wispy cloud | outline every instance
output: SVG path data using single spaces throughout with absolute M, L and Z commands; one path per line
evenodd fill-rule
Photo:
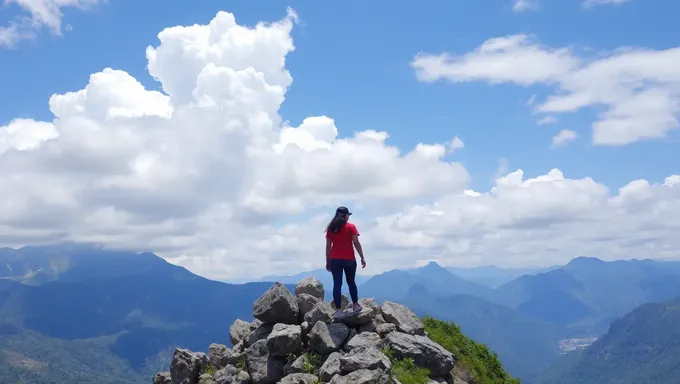
M 578 138 L 578 134 L 571 130 L 565 129 L 558 132 L 558 134 L 553 137 L 552 142 L 552 147 L 559 147 L 563 146 L 572 141 Z
M 13 47 L 21 40 L 34 37 L 37 31 L 45 28 L 55 35 L 62 36 L 62 28 L 63 8 L 72 7 L 84 10 L 91 6 L 108 1 L 106 0 L 4 0 L 5 6 L 14 5 L 18 7 L 24 12 L 16 17 L 5 26 L 0 26 L 0 47 Z
M 554 124 L 558 122 L 558 119 L 553 116 L 547 116 L 545 117 L 544 117 L 537 122 L 538 125 L 543 125 Z

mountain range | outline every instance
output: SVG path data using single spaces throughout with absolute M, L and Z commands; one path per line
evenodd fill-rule
M 252 302 L 275 281 L 291 284 L 312 273 L 289 277 L 272 276 L 270 281 L 236 284 L 213 281 L 196 275 L 149 252 L 140 253 L 111 250 L 68 243 L 64 245 L 0 249 L 0 304 L 0 382 L 60 383 L 149 383 L 149 374 L 167 369 L 172 348 L 178 344 L 194 350 L 204 350 L 212 341 L 230 345 L 227 326 L 238 318 L 249 320 L 252 312 Z M 576 258 L 565 266 L 529 271 L 497 287 L 467 280 L 434 263 L 416 269 L 391 271 L 364 279 L 360 284 L 360 296 L 402 302 L 419 314 L 456 322 L 464 333 L 494 350 L 510 373 L 531 384 L 567 357 L 577 356 L 560 347 L 566 340 L 602 336 L 611 322 L 645 303 L 664 301 L 680 295 L 680 263 L 645 260 L 605 262 L 595 258 Z M 329 296 L 332 285 L 328 271 L 316 270 Z

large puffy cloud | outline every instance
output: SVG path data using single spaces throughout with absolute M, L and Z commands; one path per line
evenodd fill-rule
M 644 140 L 665 138 L 670 131 L 678 128 L 678 115 L 680 111 L 680 47 L 661 50 L 638 48 L 621 49 L 609 54 L 603 54 L 593 58 L 580 57 L 570 48 L 553 48 L 543 46 L 527 35 L 513 35 L 489 39 L 476 50 L 461 55 L 447 54 L 419 54 L 411 63 L 421 81 L 433 81 L 444 79 L 454 82 L 484 81 L 491 83 L 512 83 L 522 86 L 541 84 L 556 88 L 556 92 L 535 106 L 535 113 L 571 113 L 587 107 L 604 107 L 604 111 L 592 125 L 592 142 L 597 145 L 621 146 Z
M 86 88 L 49 98 L 54 121 L 12 120 L 0 129 L 0 243 L 11 246 L 65 241 L 86 242 L 155 252 L 198 273 L 215 278 L 256 276 L 318 268 L 323 262 L 323 228 L 336 204 L 346 203 L 353 207 L 369 261 L 368 273 L 410 266 L 432 259 L 450 263 L 550 264 L 582 253 L 606 257 L 666 256 L 677 250 L 678 177 L 670 177 L 661 185 L 636 180 L 616 194 L 591 179 L 568 180 L 557 169 L 537 178 L 525 179 L 520 170 L 498 178 L 495 189 L 485 193 L 467 190 L 470 176 L 461 164 L 452 160 L 465 145 L 458 136 L 441 143 L 420 143 L 405 151 L 388 144 L 389 134 L 360 127 L 340 127 L 357 131 L 352 137 L 341 137 L 332 117 L 315 115 L 290 126 L 278 113 L 293 79 L 285 66 L 286 56 L 295 49 L 290 33 L 298 18 L 291 10 L 282 20 L 249 27 L 238 24 L 231 13 L 221 12 L 207 25 L 167 28 L 157 35 L 161 43 L 146 50 L 149 73 L 162 84 L 163 92 L 151 91 L 123 70 L 106 69 L 92 75 Z

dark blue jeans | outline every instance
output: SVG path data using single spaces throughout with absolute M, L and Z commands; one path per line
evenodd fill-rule
M 345 276 L 353 303 L 358 303 L 358 290 L 355 281 L 355 277 L 357 268 L 357 264 L 356 260 L 329 259 L 329 263 L 330 269 L 333 276 L 333 297 L 336 308 L 341 309 L 341 294 L 343 271 Z

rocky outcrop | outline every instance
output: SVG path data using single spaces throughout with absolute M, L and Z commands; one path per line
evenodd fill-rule
M 152 384 L 316 384 L 321 383 L 346 384 L 395 384 L 399 382 L 392 372 L 393 359 L 411 359 L 416 366 L 428 369 L 433 383 L 455 383 L 451 374 L 456 364 L 455 356 L 427 337 L 423 323 L 405 306 L 389 301 L 380 305 L 373 299 L 361 299 L 362 310 L 358 313 L 349 313 L 339 321 L 333 318 L 334 310 L 331 303 L 325 302 L 323 285 L 316 278 L 305 278 L 295 287 L 295 296 L 283 285 L 276 283 L 253 304 L 253 321 L 236 320 L 228 330 L 232 349 L 222 344 L 210 344 L 207 354 L 180 348 L 175 349 L 169 372 L 156 373 Z

